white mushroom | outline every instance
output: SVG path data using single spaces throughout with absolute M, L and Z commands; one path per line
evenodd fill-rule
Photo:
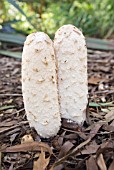
M 30 126 L 35 128 L 38 133 L 39 134 L 43 137 L 47 138 L 56 135 L 60 127 L 61 123 L 59 105 L 58 101 L 57 80 L 56 67 L 54 50 L 52 41 L 51 40 L 45 33 L 41 32 L 37 32 L 37 33 L 30 34 L 27 38 L 24 44 L 23 52 L 22 57 L 22 85 L 23 97 L 25 109 Z
M 88 90 L 87 75 L 87 50 L 86 46 L 85 39 L 81 31 L 74 26 L 72 25 L 65 25 L 58 29 L 55 35 L 54 44 L 55 51 L 56 55 L 56 59 L 58 63 L 58 85 L 59 95 L 60 107 L 60 111 L 62 115 L 62 118 L 71 119 L 69 120 L 75 121 L 80 124 L 84 122 L 86 118 L 86 109 L 88 100 L 87 99 Z

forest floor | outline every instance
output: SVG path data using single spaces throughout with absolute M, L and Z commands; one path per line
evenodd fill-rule
M 58 135 L 52 138 L 48 139 L 44 139 L 39 136 L 34 129 L 30 128 L 26 117 L 23 102 L 21 88 L 21 60 L 8 57 L 4 56 L 0 56 L 0 152 L 0 170 L 46 170 L 87 170 L 114 170 L 114 53 L 110 52 L 93 50 L 88 50 L 88 72 L 89 94 L 89 106 L 87 110 L 87 122 L 84 123 L 83 127 L 81 127 L 72 122 L 72 123 L 67 122 L 66 120 L 62 120 L 62 125 Z

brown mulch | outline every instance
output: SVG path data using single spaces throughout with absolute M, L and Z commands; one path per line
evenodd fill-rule
M 51 170 L 92 170 L 114 170 L 114 53 L 110 52 L 100 51 L 96 51 L 88 50 L 88 61 L 89 95 L 89 101 L 90 105 L 87 110 L 87 122 L 84 123 L 83 127 L 81 127 L 72 122 L 72 123 L 65 120 L 62 121 L 62 126 L 57 136 L 49 139 L 44 139 L 39 136 L 34 129 L 30 128 L 25 114 L 22 96 L 21 87 L 21 61 L 18 59 L 11 58 L 3 56 L 0 56 L 0 152 L 0 169 L 5 170 L 43 170 L 52 168 Z

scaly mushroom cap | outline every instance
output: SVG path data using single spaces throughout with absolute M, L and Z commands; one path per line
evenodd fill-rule
M 59 107 L 58 101 L 57 80 L 55 57 L 54 51 L 53 44 L 51 40 L 48 36 L 48 35 L 42 32 L 36 32 L 38 33 L 33 33 L 28 36 L 24 44 L 23 52 L 22 57 L 22 87 L 23 97 L 25 109 L 30 126 L 35 128 L 38 133 L 39 134 L 43 137 L 47 138 L 56 135 L 60 127 L 61 123 Z
M 87 99 L 88 90 L 87 75 L 87 50 L 85 42 L 85 39 L 82 33 L 79 29 L 72 25 L 65 25 L 60 28 L 57 31 L 55 35 L 54 44 L 55 51 L 56 55 L 56 59 L 58 63 L 58 88 L 59 92 L 60 110 L 61 113 L 63 118 L 69 119 L 73 121 L 75 121 L 80 124 L 83 123 L 86 118 L 86 109 L 88 100 Z

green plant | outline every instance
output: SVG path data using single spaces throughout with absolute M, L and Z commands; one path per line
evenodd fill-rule
M 114 9 L 114 4 L 113 0 L 105 0 L 102 2 L 99 0 L 93 1 L 95 0 L 73 0 L 75 1 L 69 0 L 57 0 L 59 1 L 51 0 L 53 1 L 47 0 L 39 0 L 41 1 L 35 0 L 28 0 L 30 1 L 24 0 L 1 0 L 0 8 L 1 12 L 0 13 L 1 15 L 0 22 L 3 27 L 9 25 L 13 27 L 17 32 L 19 32 L 27 34 L 37 30 L 38 31 L 44 31 L 50 35 L 52 37 L 54 36 L 54 32 L 61 26 L 65 24 L 73 24 L 82 30 L 85 35 L 103 38 L 107 38 L 111 36 L 114 32 L 114 26 L 113 28 L 114 21 L 114 17 L 113 13 Z

